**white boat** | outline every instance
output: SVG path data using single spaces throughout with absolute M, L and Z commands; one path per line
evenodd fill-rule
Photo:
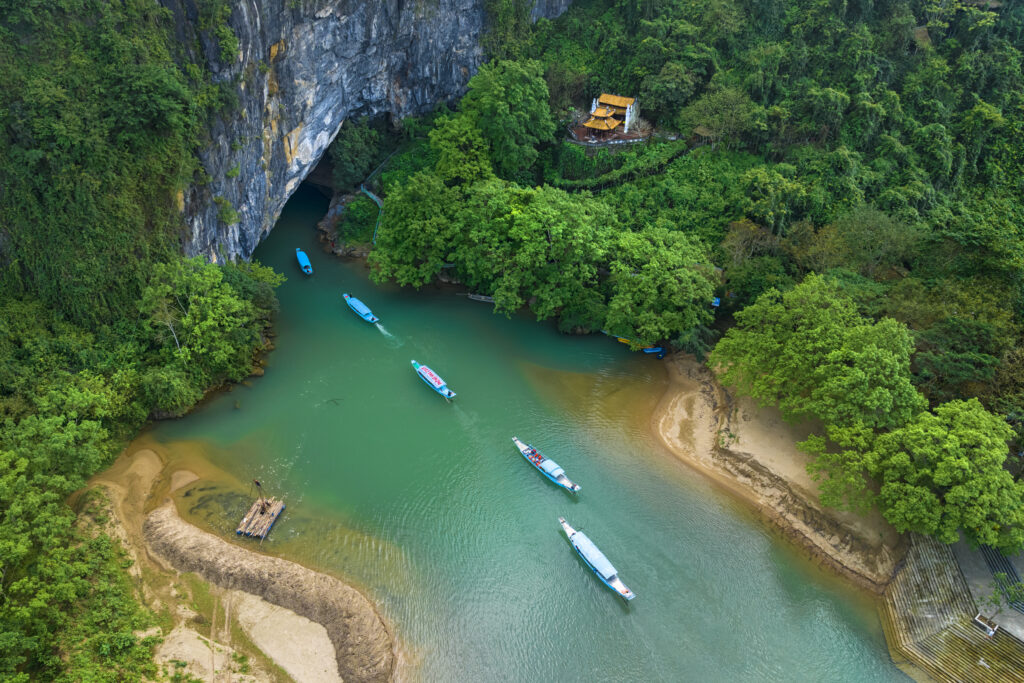
M 564 518 L 560 517 L 559 521 L 570 542 L 583 560 L 606 586 L 610 588 L 627 601 L 634 599 L 635 595 L 617 576 L 617 571 L 605 556 L 583 532 L 576 530 L 568 524 Z

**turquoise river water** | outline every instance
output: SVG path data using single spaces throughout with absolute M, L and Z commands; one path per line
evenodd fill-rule
M 191 520 L 228 538 L 249 501 L 254 477 L 289 507 L 261 549 L 340 575 L 374 599 L 400 642 L 400 678 L 415 681 L 869 681 L 908 680 L 891 662 L 872 600 L 817 568 L 765 527 L 754 514 L 665 452 L 649 428 L 650 414 L 667 385 L 661 363 L 598 335 L 571 338 L 525 316 L 508 319 L 446 287 L 413 291 L 372 285 L 363 262 L 343 263 L 317 248 L 314 227 L 327 205 L 317 193 L 302 188 L 255 256 L 290 278 L 280 289 L 277 347 L 267 358 L 266 376 L 217 396 L 187 418 L 157 424 L 145 437 L 204 477 L 178 494 L 179 508 Z M 607 590 L 576 556 L 557 524 L 559 515 L 587 531 L 638 596 L 628 605 Z M 532 443 L 561 464 L 582 489 L 576 499 L 544 479 L 514 450 L 512 435 Z M 411 358 L 431 365 L 459 395 L 451 405 L 430 390 L 411 370 Z M 357 318 L 342 302 L 343 290 L 360 297 L 382 319 L 380 329 Z M 294 248 L 306 250 L 316 271 L 309 279 L 298 272 Z

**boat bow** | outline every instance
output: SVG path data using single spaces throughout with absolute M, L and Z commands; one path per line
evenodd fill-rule
M 571 527 L 563 517 L 559 517 L 559 521 L 571 544 L 579 555 L 604 584 L 628 601 L 634 599 L 635 595 L 621 580 L 617 575 L 617 571 L 607 558 L 584 533 Z

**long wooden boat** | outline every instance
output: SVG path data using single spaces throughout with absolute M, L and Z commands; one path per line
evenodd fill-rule
M 313 271 L 310 261 L 306 253 L 299 248 L 296 248 L 296 256 L 301 269 L 306 275 L 312 275 Z
M 572 493 L 577 493 L 581 487 L 567 478 L 563 470 L 557 463 L 540 453 L 537 449 L 513 436 L 512 440 L 525 459 L 546 477 L 559 486 Z
M 342 293 L 347 304 L 356 314 L 369 323 L 377 323 L 379 320 L 365 304 L 358 299 L 346 293 Z
M 575 529 L 568 524 L 564 518 L 560 517 L 559 521 L 570 542 L 583 560 L 605 585 L 627 601 L 634 599 L 636 595 L 619 579 L 616 569 L 605 556 L 583 532 Z
M 411 361 L 412 366 L 418 375 L 429 387 L 442 396 L 449 400 L 455 397 L 456 393 L 448 388 L 445 382 L 435 372 L 425 365 L 419 364 L 416 360 Z

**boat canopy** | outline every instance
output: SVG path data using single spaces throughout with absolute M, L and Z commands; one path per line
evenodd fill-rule
M 541 462 L 540 466 L 544 471 L 553 477 L 556 477 L 561 474 L 564 474 L 564 470 L 556 463 L 549 459 Z
M 349 296 L 348 301 L 351 306 L 354 310 L 361 315 L 366 316 L 372 315 L 372 313 L 368 307 L 365 304 L 355 297 Z
M 439 388 L 444 387 L 446 383 L 435 373 L 428 367 L 424 365 L 420 365 L 417 369 L 417 372 L 435 387 Z
M 609 580 L 616 576 L 617 571 L 604 555 L 584 533 L 579 531 L 571 537 L 571 541 L 580 553 L 595 569 L 604 579 Z

